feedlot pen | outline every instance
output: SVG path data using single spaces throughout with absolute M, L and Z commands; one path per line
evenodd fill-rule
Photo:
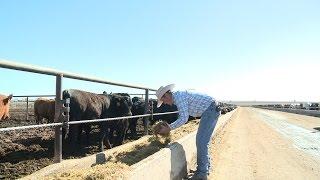
M 65 119 L 60 119 L 63 117 L 57 112 L 55 116 L 54 125 L 50 124 L 42 125 L 47 127 L 37 127 L 33 125 L 35 121 L 33 116 L 26 118 L 25 107 L 20 107 L 19 103 L 12 102 L 12 106 L 17 112 L 12 113 L 9 121 L 0 122 L 0 179 L 7 178 L 18 178 L 31 173 L 48 165 L 57 162 L 61 162 L 63 157 L 64 159 L 81 157 L 98 152 L 98 148 L 97 137 L 99 133 L 97 129 L 92 130 L 91 132 L 89 145 L 79 149 L 75 150 L 66 143 L 62 141 L 62 122 L 67 123 L 69 121 Z M 149 91 L 155 91 L 155 89 L 145 87 L 119 83 L 93 77 L 80 75 L 72 73 L 59 71 L 52 69 L 40 67 L 0 60 L 0 67 L 10 69 L 24 71 L 41 74 L 56 76 L 56 93 L 55 98 L 56 102 L 55 111 L 62 113 L 66 111 L 63 109 L 62 90 L 62 81 L 64 77 L 74 79 L 94 82 L 118 86 L 145 90 L 145 100 L 148 101 L 149 97 Z M 138 134 L 137 138 L 149 133 L 148 124 L 144 123 L 140 119 L 137 130 Z M 30 125 L 33 127 L 19 127 L 19 130 L 14 130 L 10 127 L 25 126 Z M 32 102 L 28 106 L 28 111 L 33 113 Z M 105 121 L 109 119 L 98 120 L 101 121 Z M 126 141 L 130 141 L 133 139 L 129 139 Z M 145 116 L 151 116 L 150 114 Z
M 49 165 L 54 163 L 53 154 L 54 156 L 54 128 L 50 127 L 46 127 L 42 128 L 35 128 L 24 130 L 4 132 L 0 132 L 0 179 L 14 179 L 23 177 Z M 81 138 L 81 148 L 74 152 L 67 142 L 63 142 L 63 159 L 71 159 L 83 157 L 100 152 L 98 145 L 99 133 L 99 129 L 95 128 L 90 133 L 89 145 L 85 145 L 85 138 Z M 30 116 L 28 121 L 25 120 L 24 108 L 21 113 L 12 113 L 10 121 L 4 121 L 0 122 L 0 127 L 28 125 L 35 124 L 34 116 Z M 137 136 L 133 139 L 130 137 L 123 142 L 126 143 L 135 140 L 145 135 L 144 134 L 143 120 L 138 120 L 137 132 Z

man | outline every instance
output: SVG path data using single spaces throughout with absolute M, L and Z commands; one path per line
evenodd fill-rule
M 206 180 L 209 173 L 210 163 L 210 159 L 208 150 L 212 134 L 218 119 L 220 112 L 219 107 L 217 107 L 214 98 L 207 95 L 193 92 L 185 91 L 172 91 L 174 87 L 174 83 L 166 86 L 162 86 L 157 90 L 156 95 L 158 100 L 157 107 L 160 107 L 162 103 L 170 105 L 175 104 L 179 112 L 179 116 L 177 120 L 167 126 L 162 126 L 158 132 L 160 135 L 168 134 L 171 130 L 179 127 L 187 122 L 189 115 L 196 117 L 201 117 L 196 137 L 197 157 L 197 168 L 196 170 L 190 179 L 194 180 L 197 179 L 202 179 Z

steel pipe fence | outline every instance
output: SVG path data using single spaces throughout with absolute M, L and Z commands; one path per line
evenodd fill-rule
M 25 98 L 30 97 L 55 97 L 55 95 L 13 95 L 13 97 L 27 97 Z M 131 94 L 133 93 L 127 93 L 130 95 L 142 95 L 140 96 L 144 95 L 146 94 L 139 93 L 135 93 Z M 155 94 L 148 94 L 151 95 L 157 95 Z
M 29 119 L 29 102 L 33 102 L 31 101 L 29 101 L 29 97 L 55 97 L 55 95 L 23 95 L 25 96 L 20 95 L 16 96 L 17 95 L 13 96 L 14 98 L 19 97 L 26 97 L 26 101 L 22 101 L 22 102 L 26 102 L 27 103 L 26 108 L 26 114 L 25 118 L 27 122 Z
M 37 66 L 30 65 L 26 64 L 18 63 L 0 59 L 0 67 L 4 68 L 17 70 L 31 72 L 41 74 L 51 75 L 55 76 L 62 75 L 67 78 L 75 79 L 87 81 L 100 83 L 113 85 L 138 89 L 144 89 L 142 90 L 148 89 L 154 91 L 156 91 L 156 89 L 148 88 L 149 87 L 140 86 L 129 84 L 115 82 L 91 76 L 86 76 L 74 73 L 70 73 L 70 72 L 56 70 L 54 69 Z
M 149 96 L 149 91 L 156 91 L 156 89 L 140 86 L 115 82 L 91 76 L 85 76 L 73 73 L 68 72 L 60 71 L 53 69 L 30 65 L 26 64 L 18 63 L 0 59 L 0 67 L 4 68 L 35 73 L 56 76 L 56 85 L 55 106 L 55 110 L 54 123 L 49 124 L 37 125 L 23 126 L 19 127 L 1 128 L 0 132 L 3 132 L 11 130 L 15 130 L 33 128 L 52 126 L 55 128 L 54 154 L 54 162 L 62 162 L 62 127 L 69 124 L 88 123 L 104 121 L 109 120 L 117 120 L 127 118 L 136 118 L 132 116 L 128 117 L 124 117 L 109 119 L 111 118 L 106 119 L 86 120 L 85 121 L 69 122 L 69 113 L 65 117 L 63 114 L 70 108 L 64 106 L 65 100 L 62 99 L 62 81 L 63 77 L 68 78 L 87 81 L 106 84 L 145 90 L 145 99 L 148 103 Z M 144 120 L 145 129 L 145 133 L 147 133 L 146 129 L 148 128 L 148 121 Z M 164 114 L 178 113 L 176 112 L 171 112 L 167 113 L 159 113 L 159 115 Z M 150 114 L 144 114 L 146 115 L 139 115 L 142 117 L 150 116 Z M 146 102 L 145 113 L 147 112 L 147 104 Z M 151 115 L 157 115 L 152 112 Z M 28 113 L 28 107 L 27 109 L 27 115 Z
M 13 97 L 55 97 L 55 95 L 13 95 Z
M 158 113 L 152 114 L 148 114 L 132 116 L 127 116 L 111 118 L 98 119 L 90 120 L 71 121 L 68 122 L 69 125 L 75 124 L 90 123 L 108 121 L 112 121 L 116 120 L 129 119 L 145 117 L 152 116 L 156 116 L 170 114 L 178 113 L 178 111 L 174 111 L 172 112 Z M 34 125 L 22 126 L 16 127 L 0 128 L 0 132 L 4 132 L 16 130 L 23 130 L 35 128 L 51 127 L 60 126 L 61 126 L 65 123 L 47 123 L 49 124 Z
M 4 132 L 16 130 L 23 130 L 35 128 L 49 127 L 54 126 L 52 127 L 57 126 L 59 126 L 63 124 L 64 123 L 51 123 L 49 124 L 34 125 L 22 126 L 16 127 L 0 128 L 0 132 Z
M 25 97 L 26 99 L 26 101 L 18 101 L 21 102 L 25 102 L 27 103 L 26 107 L 26 111 L 25 120 L 27 121 L 29 120 L 29 116 L 33 116 L 31 115 L 29 115 L 29 102 L 34 102 L 35 101 L 30 101 L 29 98 L 30 97 L 55 97 L 55 95 L 15 95 L 12 97 L 16 97 L 14 98 L 19 97 L 17 98 Z M 129 92 L 129 95 L 137 95 L 142 96 L 142 99 L 144 95 L 145 97 L 145 94 L 140 93 L 136 93 L 130 94 Z M 151 95 L 156 95 L 154 94 L 148 94 Z

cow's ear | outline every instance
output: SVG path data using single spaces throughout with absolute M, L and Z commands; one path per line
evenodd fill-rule
M 11 93 L 8 97 L 3 100 L 4 104 L 6 104 L 12 99 L 13 95 Z

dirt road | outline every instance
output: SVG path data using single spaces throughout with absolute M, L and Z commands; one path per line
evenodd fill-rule
M 242 108 L 241 106 L 228 124 L 212 143 L 213 170 L 209 177 L 209 179 L 268 179 L 320 179 L 320 118 L 305 116 L 274 111 L 250 108 Z

